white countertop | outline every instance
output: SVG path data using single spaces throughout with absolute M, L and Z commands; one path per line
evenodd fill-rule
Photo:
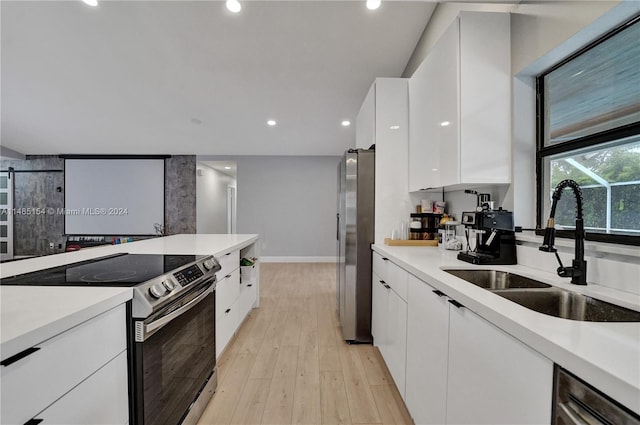
M 394 247 L 383 245 L 372 245 L 374 250 L 463 305 L 564 368 L 578 376 L 636 413 L 640 415 L 640 323 L 614 323 L 582 322 L 558 318 L 535 312 L 445 272 L 442 268 L 474 269 L 492 269 L 514 272 L 559 287 L 588 295 L 640 311 L 640 296 L 590 284 L 583 287 L 572 285 L 553 273 L 548 273 L 517 265 L 511 266 L 477 266 L 456 259 L 457 252 L 443 250 L 432 247 Z
M 131 299 L 132 295 L 132 288 L 81 287 L 0 286 L 0 356 L 2 360 L 39 343 Z M 0 264 L 0 277 L 6 277 L 122 252 L 144 254 L 211 255 L 217 256 L 246 247 L 258 240 L 258 235 L 213 234 L 202 234 L 198 235 L 177 235 L 117 245 L 108 245 L 71 252 L 26 259 Z
M 132 295 L 132 288 L 112 288 L 98 287 L 90 288 L 66 287 L 0 286 L 0 356 L 2 360 L 40 343 L 131 299 Z

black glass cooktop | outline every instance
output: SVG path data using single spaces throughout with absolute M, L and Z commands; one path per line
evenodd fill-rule
M 0 285 L 60 286 L 113 286 L 132 287 L 179 268 L 200 258 L 193 255 L 166 255 L 144 254 L 129 254 L 123 253 L 108 256 L 18 275 L 0 279 Z

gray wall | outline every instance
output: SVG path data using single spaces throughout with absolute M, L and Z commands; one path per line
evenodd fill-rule
M 177 155 L 165 160 L 165 235 L 182 234 L 192 234 L 196 233 L 196 159 L 195 155 Z
M 197 162 L 197 170 L 201 171 L 201 175 L 196 175 L 196 187 L 197 233 L 227 233 L 227 188 L 230 186 L 236 187 L 236 179 L 213 169 L 205 164 Z
M 233 160 L 237 162 L 237 233 L 259 234 L 261 242 L 261 255 L 268 257 L 325 257 L 332 262 L 336 251 L 337 167 L 340 160 L 339 156 L 240 156 L 234 157 L 198 156 L 198 160 Z

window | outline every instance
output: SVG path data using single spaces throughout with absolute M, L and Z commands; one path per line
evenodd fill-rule
M 550 210 L 552 193 L 557 184 L 564 179 L 574 179 L 580 186 L 583 194 L 584 222 L 588 239 L 610 242 L 640 245 L 640 42 L 640 17 L 636 17 L 539 76 L 537 80 L 538 116 L 537 183 L 538 209 L 537 213 L 538 227 L 543 227 Z M 575 220 L 575 199 L 568 193 L 558 204 L 555 219 L 557 229 L 573 229 Z M 564 236 L 560 230 L 557 235 Z

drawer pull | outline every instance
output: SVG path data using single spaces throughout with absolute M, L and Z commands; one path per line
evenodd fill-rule
M 247 284 L 247 287 L 252 287 L 252 284 Z
M 433 290 L 432 292 L 438 296 L 441 297 L 446 296 L 446 294 L 438 290 Z
M 44 422 L 44 419 L 39 419 L 33 418 L 29 420 L 23 425 L 36 425 L 41 423 Z
M 227 253 L 224 255 L 227 256 L 231 255 L 231 252 Z
M 382 260 L 387 261 L 389 261 L 389 259 L 385 257 L 382 257 Z
M 32 354 L 41 349 L 41 347 L 31 347 L 29 348 L 24 350 L 6 359 L 1 362 L 0 363 L 1 366 L 8 366 Z
M 464 307 L 464 305 L 454 300 L 451 300 L 451 299 L 447 301 L 456 307 L 456 308 L 460 308 Z
M 229 274 L 225 276 L 225 278 L 229 278 L 232 276 Z
M 225 313 L 226 314 L 227 314 L 232 310 L 230 308 L 226 310 Z

